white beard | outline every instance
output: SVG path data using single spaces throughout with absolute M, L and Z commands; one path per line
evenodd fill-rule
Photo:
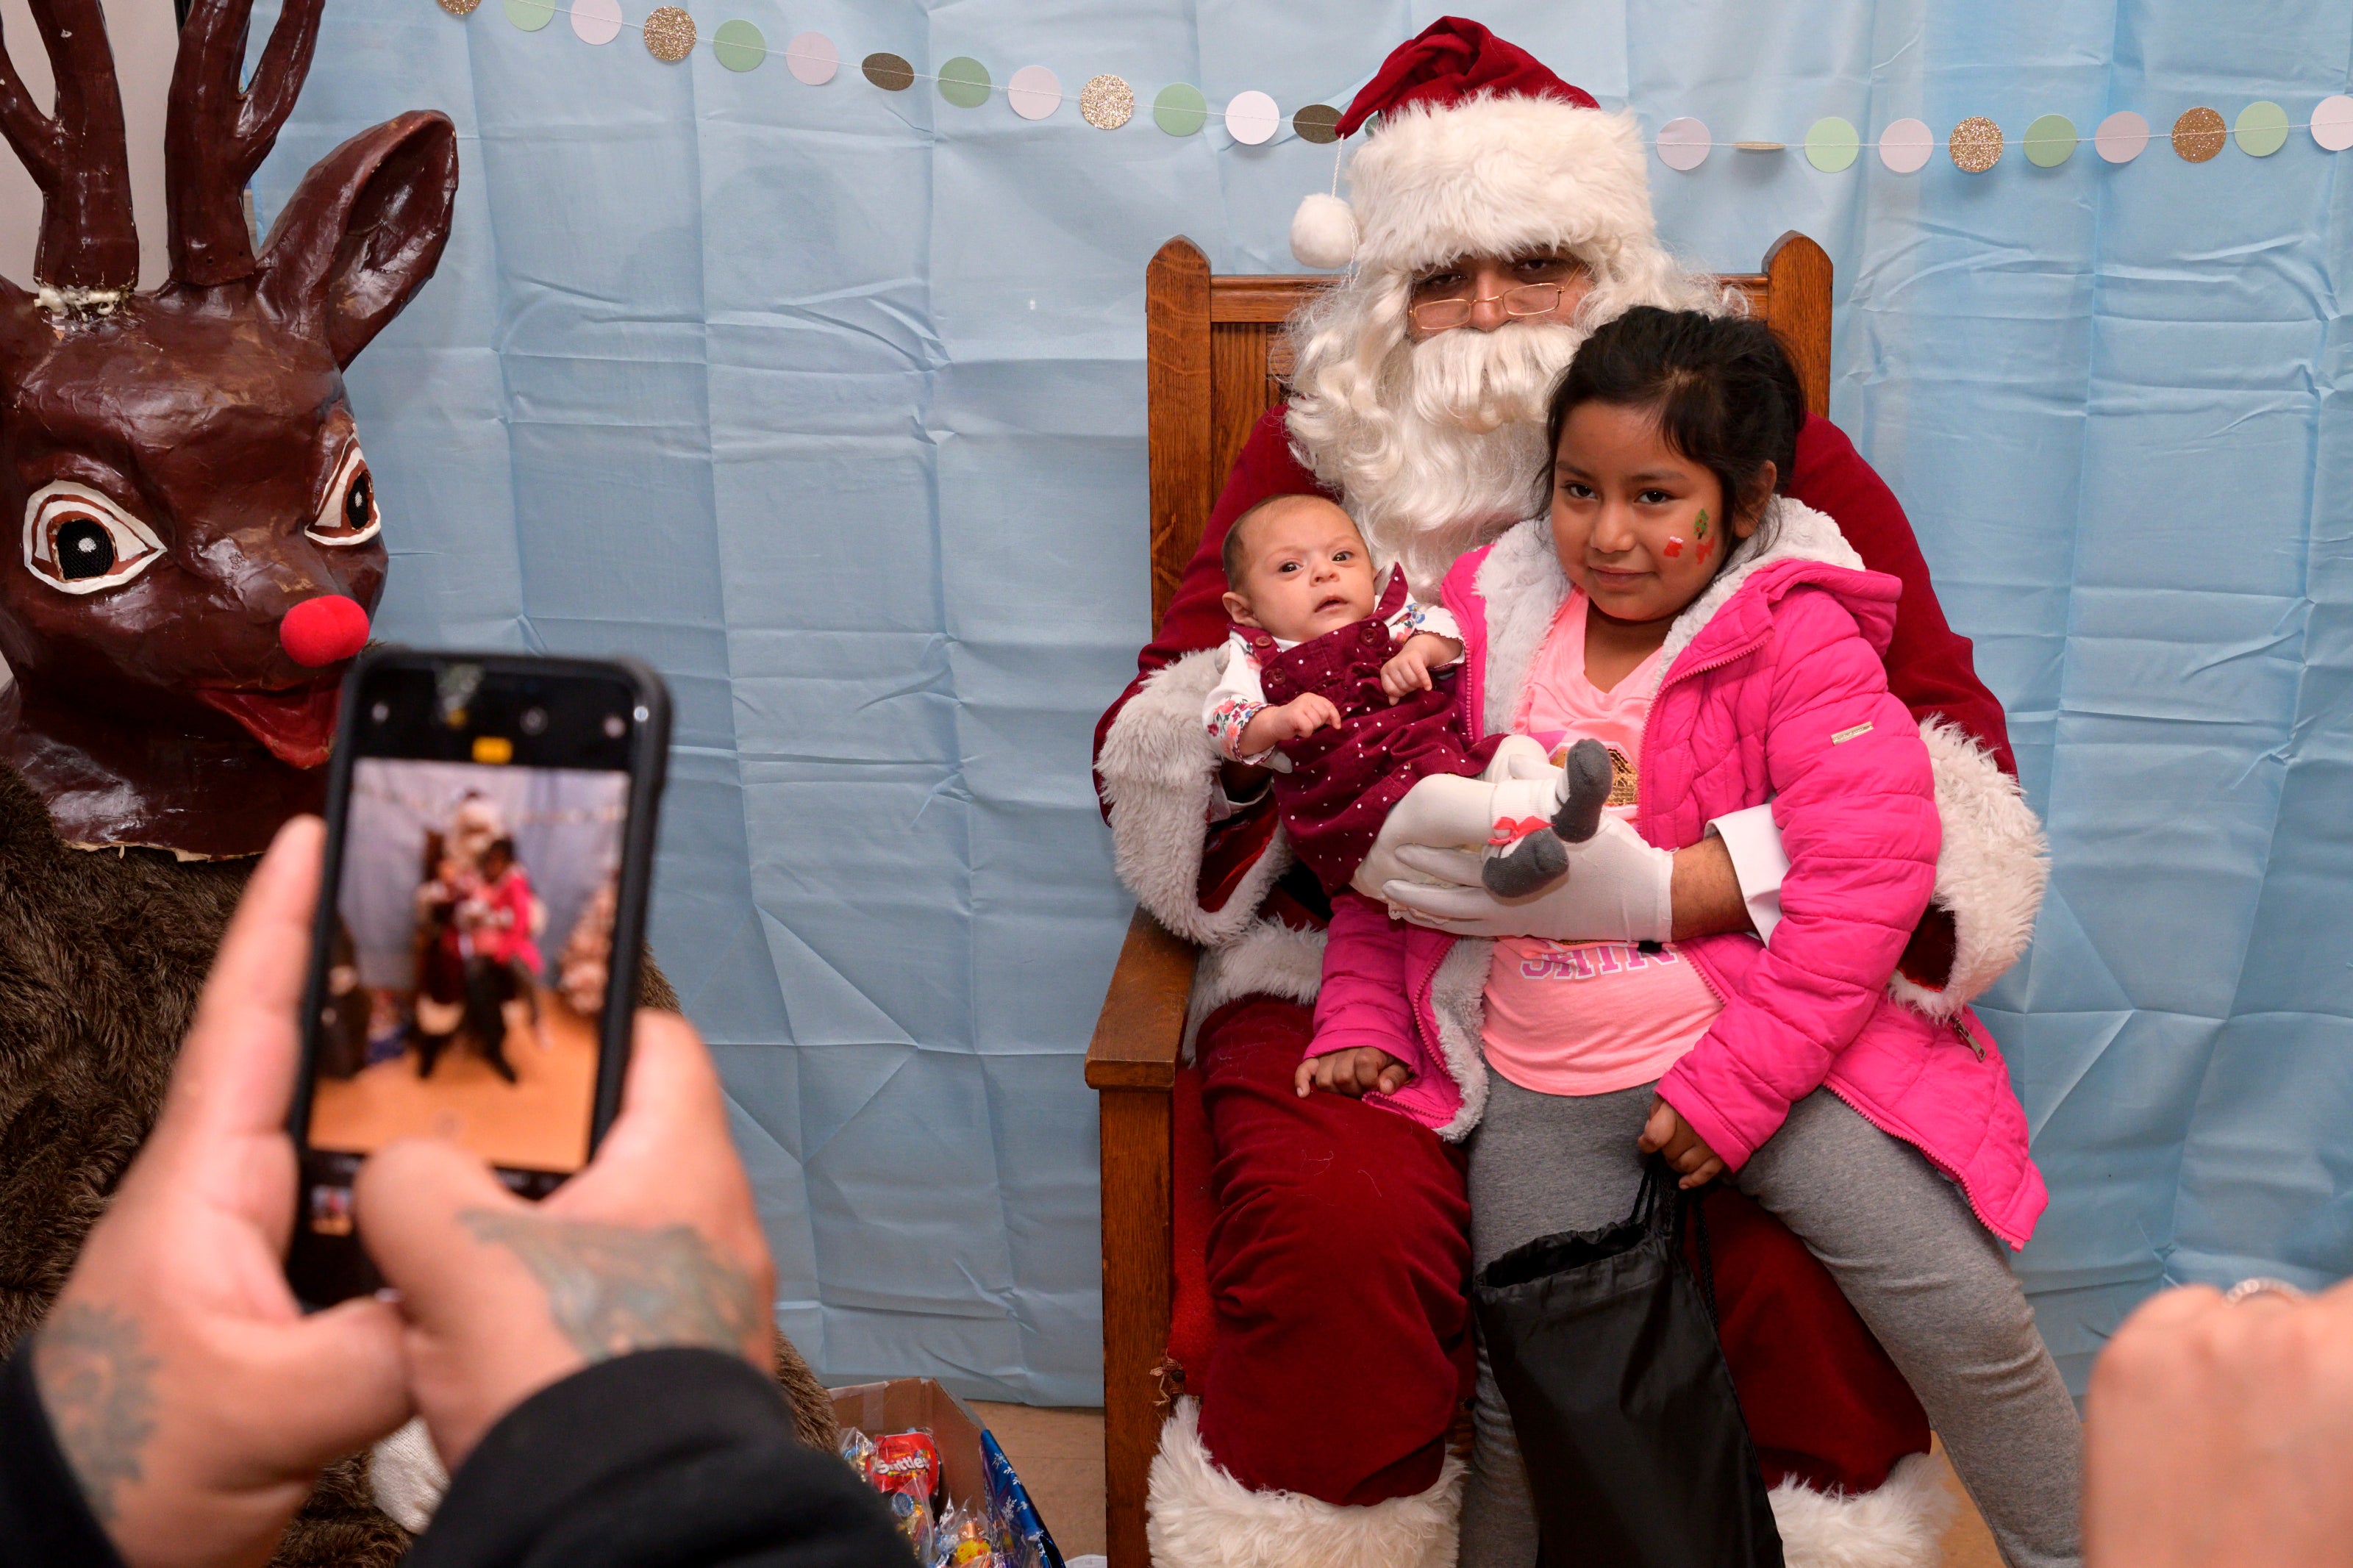
M 1338 489 L 1379 562 L 1399 562 L 1415 595 L 1430 600 L 1456 558 L 1544 508 L 1549 461 L 1544 440 L 1551 391 L 1592 328 L 1636 303 L 1725 310 L 1737 309 L 1720 288 L 1681 273 L 1662 252 L 1645 255 L 1623 279 L 1597 268 L 1598 284 L 1572 321 L 1513 321 L 1490 332 L 1458 327 L 1417 343 L 1405 334 L 1409 279 L 1361 276 L 1344 281 L 1303 309 L 1288 330 L 1296 354 L 1288 426 L 1300 453 L 1323 482 Z

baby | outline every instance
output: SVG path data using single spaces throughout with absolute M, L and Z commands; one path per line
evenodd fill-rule
M 1502 737 L 1472 743 L 1458 710 L 1451 674 L 1465 648 L 1450 612 L 1414 602 L 1396 569 L 1377 589 L 1368 551 L 1348 513 L 1332 500 L 1316 495 L 1284 495 L 1260 503 L 1233 522 L 1224 541 L 1225 608 L 1234 626 L 1223 675 L 1205 703 L 1205 723 L 1228 759 L 1279 768 L 1273 785 L 1277 808 L 1297 856 L 1335 896 L 1345 889 L 1391 808 L 1424 776 L 1480 774 Z

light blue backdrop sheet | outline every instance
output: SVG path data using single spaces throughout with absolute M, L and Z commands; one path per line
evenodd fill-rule
M 310 161 L 360 127 L 412 106 L 444 109 L 460 128 L 464 184 L 441 273 L 351 374 L 394 557 L 380 632 L 408 640 L 645 655 L 673 682 L 681 713 L 654 922 L 656 952 L 720 1053 L 778 1262 L 780 1321 L 829 1378 L 930 1373 L 971 1394 L 1082 1404 L 1100 1397 L 1094 1110 L 1079 1063 L 1125 920 L 1087 776 L 1091 729 L 1147 630 L 1142 268 L 1169 235 L 1191 235 L 1221 271 L 1293 270 L 1284 237 L 1297 198 L 1330 183 L 1330 148 L 1163 135 L 1147 105 L 1166 82 L 1338 103 L 1437 8 L 1347 0 L 980 0 L 939 5 L 695 0 L 703 31 L 740 15 L 776 46 L 805 28 L 836 39 L 845 68 L 831 84 L 651 59 L 630 29 L 607 47 L 512 26 L 494 0 L 462 22 L 425 0 L 333 0 L 308 92 L 257 188 L 265 221 Z M 1663 232 L 1695 264 L 1748 268 L 1785 228 L 1819 237 L 1839 268 L 1835 414 L 1907 503 L 1947 609 L 2009 709 L 2029 791 L 2051 824 L 2056 868 L 2036 947 L 1989 1010 L 2030 1114 L 2054 1204 L 2019 1266 L 2073 1379 L 2130 1304 L 2164 1280 L 2275 1272 L 2313 1283 L 2353 1269 L 2353 441 L 2343 308 L 2350 164 L 2295 132 L 2278 155 L 2187 164 L 2159 142 L 2136 163 L 2031 168 L 2014 145 L 1991 174 L 1886 173 L 1870 150 L 1845 174 L 1721 146 L 1743 136 L 1798 142 L 1815 118 L 2000 121 L 2139 110 L 2161 132 L 2184 108 L 2277 99 L 2295 121 L 2347 82 L 2353 24 L 2341 4 L 2264 6 L 2263 24 L 2189 1 L 1512 4 L 1481 18 L 1646 126 L 1696 114 L 1721 145 L 1694 174 L 1652 167 Z M 1107 134 L 1064 108 L 1044 123 L 868 86 L 854 62 L 881 48 L 930 69 L 954 57 L 1134 82 L 1145 112 Z

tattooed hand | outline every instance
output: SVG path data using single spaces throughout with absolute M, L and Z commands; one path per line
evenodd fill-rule
M 700 1346 L 738 1353 L 765 1371 L 771 1352 L 772 1268 L 747 1180 L 731 1142 L 723 1097 L 707 1055 L 691 1027 L 672 1015 L 639 1013 L 622 1110 L 590 1166 L 536 1205 L 513 1197 L 480 1160 L 449 1144 L 412 1139 L 383 1149 L 363 1167 L 354 1187 L 361 1235 L 383 1275 L 400 1293 L 412 1391 L 441 1456 L 453 1472 L 491 1425 L 527 1396 L 586 1365 L 657 1346 Z
M 407 1415 L 397 1316 L 383 1303 L 364 1300 L 305 1319 L 284 1284 L 280 1260 L 294 1208 L 295 1159 L 283 1128 L 299 1049 L 295 1018 L 320 862 L 319 823 L 307 817 L 289 825 L 254 874 L 220 951 L 154 1131 L 129 1171 L 32 1346 L 32 1373 L 53 1432 L 90 1509 L 132 1566 L 263 1562 L 324 1464 L 396 1426 Z

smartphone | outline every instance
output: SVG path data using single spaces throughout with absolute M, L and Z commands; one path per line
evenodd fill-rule
M 658 675 L 639 663 L 388 648 L 364 653 L 347 676 L 329 778 L 325 862 L 302 1009 L 303 1056 L 290 1122 L 299 1155 L 299 1189 L 287 1270 L 297 1299 L 315 1308 L 381 1288 L 356 1233 L 352 1179 L 370 1152 L 406 1135 L 448 1138 L 485 1159 L 512 1191 L 535 1200 L 586 1164 L 617 1110 L 626 1067 L 670 728 L 669 697 Z

